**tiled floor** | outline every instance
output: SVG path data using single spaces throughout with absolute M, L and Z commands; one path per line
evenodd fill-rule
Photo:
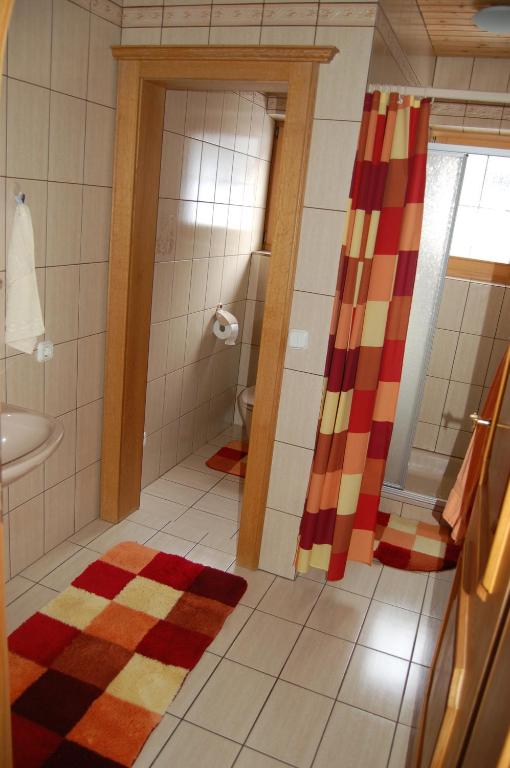
M 370 567 L 350 562 L 345 579 L 336 586 L 324 583 L 322 575 L 316 572 L 292 582 L 262 571 L 250 572 L 235 566 L 235 552 L 242 481 L 207 468 L 204 462 L 231 436 L 227 433 L 195 453 L 143 491 L 140 509 L 116 526 L 97 520 L 7 583 L 9 630 L 13 629 L 65 587 L 99 554 L 119 541 L 129 539 L 242 575 L 249 585 L 243 599 L 185 683 L 135 763 L 136 768 L 177 766 L 184 768 L 311 768 L 331 768 L 403 768 L 408 765 L 410 748 L 434 646 L 451 584 L 451 573 L 429 575 L 404 573 L 376 564 Z

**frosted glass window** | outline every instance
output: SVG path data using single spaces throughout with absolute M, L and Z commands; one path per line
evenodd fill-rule
M 510 264 L 510 240 L 508 236 L 510 225 L 510 158 L 494 155 L 468 154 L 455 221 L 450 251 L 450 255 L 467 258 Z

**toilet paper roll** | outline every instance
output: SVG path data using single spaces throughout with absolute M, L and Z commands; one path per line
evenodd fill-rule
M 219 339 L 224 340 L 227 345 L 235 345 L 239 330 L 239 326 L 237 322 L 225 323 L 215 320 L 213 327 L 213 334 Z

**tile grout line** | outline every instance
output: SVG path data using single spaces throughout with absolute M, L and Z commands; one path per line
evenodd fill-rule
M 312 768 L 315 763 L 327 729 L 331 720 L 342 685 L 349 670 L 354 653 L 360 637 L 373 600 L 373 596 L 376 590 L 383 572 L 383 567 L 380 572 L 366 611 L 355 641 L 354 646 L 350 655 L 348 663 L 344 672 L 338 688 L 333 706 L 326 721 L 311 762 L 310 767 Z
M 298 635 L 278 674 L 265 699 L 264 702 L 257 715 L 243 742 L 243 746 L 247 746 L 247 743 L 257 724 L 276 686 L 279 681 L 286 682 L 282 680 L 280 676 L 290 657 L 298 641 L 301 636 L 306 625 L 317 603 L 325 588 L 326 584 L 323 584 L 317 595 L 317 596 L 311 607 Z M 271 586 L 274 584 L 276 580 L 274 580 Z M 259 606 L 261 601 L 260 600 L 258 604 Z M 270 587 L 265 594 L 269 591 Z
M 420 619 L 417 626 L 410 657 L 408 668 L 398 711 L 396 725 L 392 740 L 386 768 L 389 768 L 391 754 L 395 741 L 396 733 L 402 711 L 405 696 L 413 662 L 413 658 L 417 640 L 421 617 L 424 614 L 422 613 L 425 602 L 427 590 L 430 579 L 430 574 L 429 574 L 421 603 L 420 614 Z M 428 667 L 430 675 L 430 666 Z

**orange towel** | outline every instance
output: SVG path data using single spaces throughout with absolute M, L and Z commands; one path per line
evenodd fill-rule
M 449 495 L 442 517 L 452 527 L 451 538 L 458 543 L 463 541 L 469 520 L 480 476 L 489 430 L 487 426 L 477 425 L 473 434 L 461 468 L 454 485 Z M 503 373 L 507 351 L 501 361 L 488 393 L 487 399 L 481 413 L 482 419 L 492 419 Z

